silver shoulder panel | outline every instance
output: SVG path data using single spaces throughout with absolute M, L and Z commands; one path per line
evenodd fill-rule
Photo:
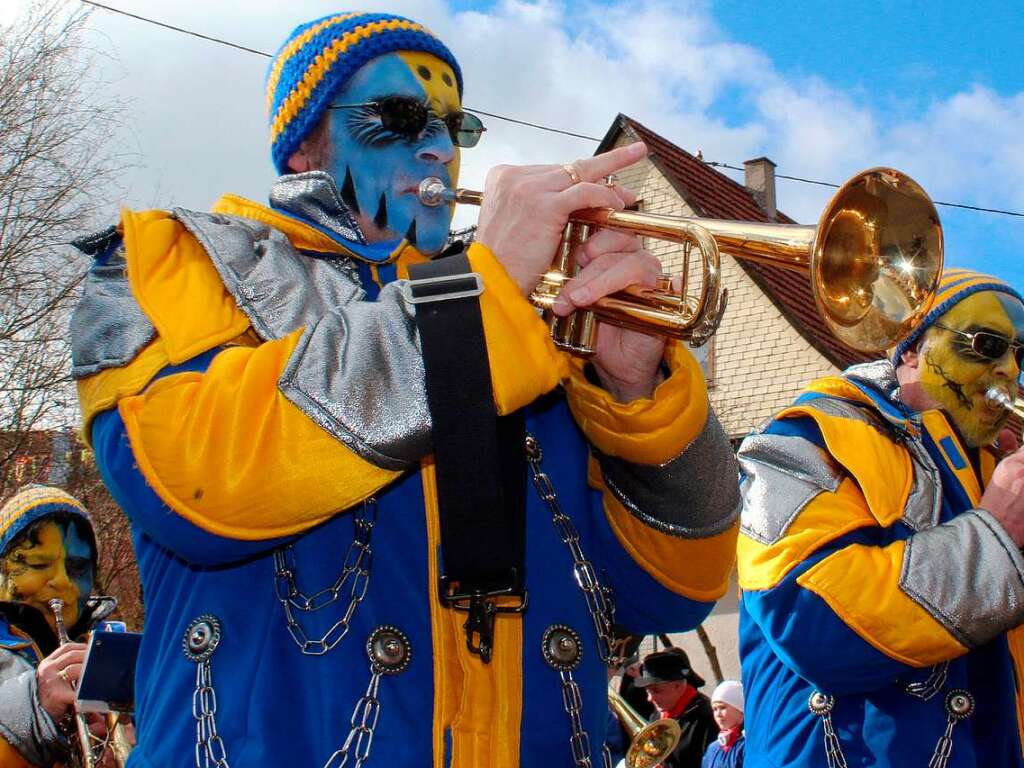
M 902 591 L 926 610 L 955 637 L 970 649 L 985 644 L 1004 632 L 1024 622 L 1024 560 L 1020 551 L 999 523 L 984 510 L 969 510 L 948 523 L 912 535 L 908 540 L 899 586 Z
M 739 515 L 738 469 L 728 439 L 713 412 L 709 411 L 707 422 L 699 435 L 676 457 L 661 465 L 644 465 L 627 462 L 595 452 L 599 461 L 607 487 L 629 512 L 646 524 L 663 532 L 684 538 L 707 538 L 728 529 Z
M 174 214 L 207 251 L 226 287 L 263 339 L 277 339 L 301 327 L 307 328 L 279 380 L 280 391 L 311 419 L 366 460 L 384 468 L 398 470 L 410 467 L 429 451 L 430 420 L 423 385 L 423 364 L 413 314 L 402 299 L 397 283 L 384 287 L 375 302 L 366 301 L 354 264 L 348 258 L 310 257 L 295 250 L 284 234 L 268 226 L 243 218 L 175 209 Z
M 309 327 L 333 309 L 364 297 L 352 260 L 340 257 L 309 257 L 297 251 L 284 234 L 269 226 L 237 216 L 189 211 L 177 207 L 173 213 L 206 250 L 226 287 L 259 336 L 266 340 L 280 338 L 301 327 Z
M 32 765 L 54 765 L 62 758 L 64 741 L 51 717 L 39 704 L 34 668 L 23 658 L 12 652 L 0 648 L 0 736 L 10 744 Z
M 791 524 L 810 501 L 823 492 L 836 492 L 844 473 L 831 456 L 812 442 L 797 436 L 754 434 L 744 440 L 738 453 L 739 464 L 742 472 L 741 490 L 743 505 L 740 528 L 744 534 L 766 545 L 772 544 L 784 537 Z
M 103 264 L 95 264 L 85 277 L 83 295 L 72 315 L 71 324 L 72 376 L 78 380 L 106 369 L 122 367 L 128 364 L 154 336 L 155 329 L 139 306 L 131 292 L 127 276 L 124 246 L 120 245 Z
M 413 311 L 402 299 L 398 282 L 383 287 L 376 302 L 356 301 L 330 312 L 303 335 L 278 384 L 286 397 L 322 427 L 367 460 L 383 468 L 398 470 L 410 467 L 429 452 L 431 421 L 426 401 L 423 363 Z

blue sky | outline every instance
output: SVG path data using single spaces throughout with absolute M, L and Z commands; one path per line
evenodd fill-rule
M 623 111 L 691 152 L 734 165 L 763 154 L 773 158 L 780 173 L 840 183 L 866 166 L 893 165 L 915 177 L 936 199 L 1024 212 L 1024 78 L 1020 52 L 1024 23 L 1022 2 L 803 2 L 610 0 L 599 4 L 550 0 L 500 0 L 484 3 L 461 0 L 345 0 L 344 7 L 395 11 L 422 20 L 452 46 L 466 73 L 465 103 L 482 109 L 602 137 L 617 113 Z M 97 48 L 110 54 L 109 93 L 125 103 L 126 145 L 140 161 L 120 192 L 121 202 L 137 207 L 180 205 L 202 209 L 227 189 L 261 200 L 273 176 L 267 157 L 262 90 L 265 59 L 98 11 L 91 18 Z M 264 50 L 274 50 L 294 24 L 337 10 L 337 4 L 323 0 L 106 0 L 116 7 Z M 949 263 L 989 270 L 1024 288 L 1024 219 L 941 208 Z M 463 155 L 463 183 L 476 186 L 496 163 L 562 162 L 592 153 L 595 144 L 488 119 L 489 132 L 480 147 Z M 815 221 L 830 193 L 826 188 L 778 180 L 779 207 L 802 222 Z M 28 1 L 0 3 L 0 21 Z M 456 224 L 470 223 L 470 210 L 459 212 Z

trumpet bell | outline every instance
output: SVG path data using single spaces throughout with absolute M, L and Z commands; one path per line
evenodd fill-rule
M 911 177 L 891 168 L 873 168 L 853 177 L 833 196 L 819 219 L 811 256 L 812 289 L 818 310 L 832 332 L 849 347 L 866 352 L 881 351 L 907 335 L 926 313 L 942 272 L 943 240 L 938 214 L 929 196 Z

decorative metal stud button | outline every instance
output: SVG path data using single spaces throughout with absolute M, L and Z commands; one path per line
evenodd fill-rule
M 539 443 L 533 435 L 527 434 L 525 440 L 525 449 L 528 460 L 538 462 L 542 460 L 542 451 Z
M 222 634 L 220 621 L 215 615 L 205 614 L 198 617 L 190 623 L 183 637 L 183 652 L 189 660 L 199 664 L 210 658 L 219 644 Z
M 811 713 L 818 716 L 824 716 L 830 714 L 834 707 L 835 703 L 835 697 L 833 696 L 824 694 L 818 691 L 814 691 L 809 698 L 808 703 L 808 708 Z
M 553 668 L 560 671 L 567 671 L 577 668 L 582 658 L 582 645 L 579 635 L 568 626 L 555 624 L 551 626 L 545 631 L 542 641 L 542 651 L 546 662 Z
M 969 717 L 973 714 L 975 707 L 975 701 L 972 695 L 967 690 L 961 689 L 954 689 L 946 696 L 945 705 L 947 712 L 951 718 L 958 720 L 963 720 Z
M 395 675 L 404 671 L 411 662 L 412 652 L 411 644 L 405 633 L 391 625 L 381 625 L 373 631 L 367 641 L 366 649 L 371 663 L 371 667 L 374 673 L 386 675 Z

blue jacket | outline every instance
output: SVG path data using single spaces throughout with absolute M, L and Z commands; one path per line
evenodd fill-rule
M 745 747 L 746 739 L 742 734 L 729 750 L 725 751 L 717 740 L 713 741 L 708 747 L 701 764 L 701 768 L 743 768 L 744 764 Z
M 581 691 L 582 722 L 597 762 L 606 720 L 605 678 L 591 616 L 574 574 L 573 560 L 545 502 L 527 489 L 526 569 L 529 605 L 525 613 L 498 615 L 494 659 L 487 665 L 466 650 L 464 617 L 437 601 L 438 528 L 433 465 L 415 396 L 416 329 L 392 279 L 421 256 L 402 243 L 383 264 L 366 264 L 356 252 L 297 216 L 227 197 L 214 217 L 186 212 L 125 214 L 123 247 L 113 240 L 100 254 L 77 319 L 79 388 L 88 427 L 105 482 L 131 519 L 148 614 L 137 677 L 139 744 L 131 758 L 131 768 L 154 768 L 191 761 L 197 738 L 192 706 L 198 672 L 208 669 L 216 695 L 215 726 L 232 765 L 320 766 L 347 741 L 353 714 L 372 681 L 366 639 L 380 625 L 397 626 L 411 641 L 411 661 L 404 672 L 380 679 L 370 765 L 512 766 L 537 764 L 572 765 L 569 717 L 563 706 L 563 677 L 545 662 L 540 641 L 551 624 L 566 624 L 581 636 L 582 660 L 571 676 Z M 684 450 L 700 434 L 719 444 L 706 407 L 688 427 L 689 398 L 706 399 L 696 366 L 678 355 L 668 360 L 672 375 L 650 402 L 614 409 L 584 375 L 551 350 L 542 325 L 486 248 L 472 246 L 469 260 L 487 285 L 481 304 L 499 413 L 526 406 L 527 427 L 543 448 L 542 464 L 601 582 L 615 591 L 616 620 L 638 633 L 687 629 L 699 623 L 725 588 L 736 528 L 731 510 L 698 531 L 706 505 L 695 515 L 660 522 L 632 502 L 627 466 L 645 472 Z M 294 587 L 310 596 L 335 583 L 353 549 L 359 514 L 374 520 L 368 538 L 373 562 L 343 585 L 335 602 L 329 591 L 314 599 L 321 610 L 292 610 L 291 627 L 281 601 Z M 111 338 L 88 325 L 110 315 L 93 311 L 100 297 L 127 296 L 122 313 L 141 315 L 153 331 Z M 205 666 L 183 654 L 186 628 L 203 615 L 217 617 L 221 639 Z M 702 480 L 708 492 L 729 507 L 729 463 Z M 303 655 L 295 640 L 325 637 L 326 654 Z M 361 595 L 342 633 L 354 581 Z M 622 478 L 620 496 L 607 489 L 612 477 Z M 567 396 L 551 388 L 565 375 Z M 307 281 L 287 281 L 306 270 Z M 673 553 L 687 554 L 684 568 Z
M 738 548 L 741 589 L 740 640 L 750 766 L 826 766 L 826 730 L 830 723 L 847 765 L 927 766 L 952 721 L 950 767 L 1024 765 L 1017 723 L 1019 664 L 1010 649 L 1020 644 L 1015 629 L 1024 619 L 1024 559 L 1000 525 L 977 505 L 995 460 L 987 450 L 972 456 L 941 412 L 911 413 L 899 403 L 892 365 L 884 362 L 849 369 L 843 377 L 819 380 L 768 425 L 746 439 L 740 451 L 744 499 L 743 528 Z M 947 702 L 967 718 L 950 717 Z

